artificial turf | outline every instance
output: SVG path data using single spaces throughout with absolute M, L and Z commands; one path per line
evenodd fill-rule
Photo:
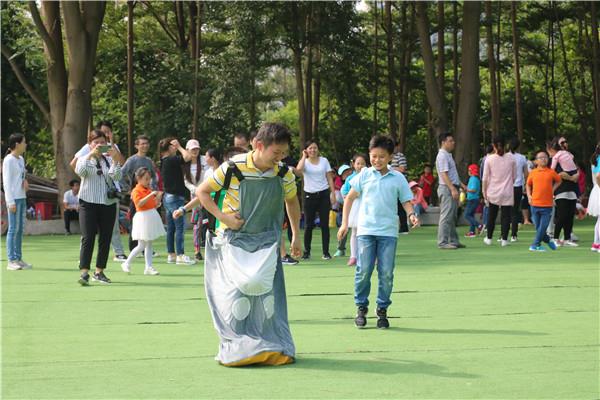
M 48 236 L 24 238 L 24 258 L 35 265 L 31 271 L 7 271 L 5 256 L 2 263 L 2 398 L 62 399 L 83 398 L 435 398 L 568 398 L 599 399 L 599 283 L 600 255 L 589 250 L 593 227 L 589 221 L 575 225 L 583 246 L 576 248 L 560 248 L 555 252 L 531 253 L 527 249 L 533 233 L 529 226 L 522 231 L 519 242 L 505 248 L 483 245 L 481 238 L 463 239 L 467 250 L 439 251 L 435 244 L 435 227 L 422 227 L 398 239 L 393 305 L 389 309 L 391 329 L 375 329 L 374 304 L 377 277 L 374 273 L 368 329 L 354 328 L 353 269 L 345 265 L 347 258 L 321 261 L 320 235 L 313 237 L 313 260 L 285 268 L 290 324 L 297 349 L 297 363 L 282 367 L 224 368 L 214 361 L 218 343 L 205 298 L 202 266 L 167 265 L 163 239 L 154 244 L 160 255 L 154 262 L 161 276 L 143 276 L 143 259 L 135 260 L 132 276 L 121 272 L 119 264 L 110 262 L 107 274 L 114 282 L 109 286 L 80 287 L 77 283 L 78 237 Z M 189 232 L 185 248 L 192 248 Z

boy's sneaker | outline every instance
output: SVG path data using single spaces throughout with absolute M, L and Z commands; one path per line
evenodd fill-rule
M 579 245 L 575 242 L 571 240 L 566 240 L 568 241 L 564 241 L 564 246 L 574 247 L 578 247 Z
M 357 259 L 354 257 L 350 257 L 347 263 L 347 266 L 355 266 L 357 262 Z
M 518 240 L 517 236 L 512 236 L 510 240 L 510 242 L 517 242 Z
M 310 258 L 310 253 L 308 252 L 304 252 L 301 258 L 303 260 L 309 260 Z
M 175 264 L 176 262 L 176 256 L 172 255 L 168 255 L 167 258 L 167 263 L 170 264 Z
M 144 275 L 159 275 L 159 272 L 151 266 L 147 266 L 144 271 Z
M 547 250 L 541 246 L 536 246 L 532 245 L 529 247 L 529 251 L 538 252 L 544 252 Z
M 196 254 L 195 252 L 195 258 L 197 261 L 201 261 L 203 260 L 203 256 L 202 256 L 201 252 L 197 252 Z
M 192 265 L 196 264 L 196 260 L 192 259 L 186 255 L 182 254 L 184 255 L 178 255 L 176 258 L 176 264 L 181 265 Z
M 83 273 L 82 273 L 78 281 L 79 284 L 83 286 L 88 286 L 89 284 L 89 280 L 90 276 L 89 273 L 85 272 Z
M 464 235 L 466 239 L 467 238 L 471 238 L 476 237 L 476 234 L 473 232 L 469 232 Z
M 289 255 L 287 254 L 280 260 L 282 260 L 282 264 L 287 265 L 295 265 L 299 263 L 300 262 Z
M 492 239 L 490 239 L 486 237 L 486 238 L 483 239 L 484 244 L 488 245 L 488 246 L 492 245 Z
M 454 250 L 458 248 L 456 245 L 448 243 L 441 245 L 438 246 L 439 249 L 448 250 Z
M 13 270 L 11 271 L 19 270 L 23 269 L 22 265 L 17 261 L 16 260 L 14 261 L 9 261 L 7 267 L 8 270 Z
M 97 272 L 93 274 L 92 279 L 94 281 L 105 284 L 109 284 L 112 282 L 111 281 L 104 273 L 104 272 Z
M 122 267 L 123 272 L 130 274 L 131 273 L 130 266 L 127 262 L 125 262 L 121 264 L 121 269 Z
M 21 267 L 22 270 L 27 270 L 32 269 L 33 265 L 28 263 L 23 260 L 18 260 L 17 263 L 21 265 L 22 269 Z
M 334 253 L 334 257 L 341 257 L 345 256 L 345 250 L 341 250 L 339 249 Z
M 357 310 L 357 314 L 354 321 L 357 328 L 363 328 L 365 327 L 367 323 L 367 319 L 368 309 L 366 306 L 358 306 Z
M 556 244 L 553 240 L 550 240 L 547 244 L 547 245 L 551 250 L 555 250 L 557 249 L 557 245 Z
M 124 254 L 114 255 L 113 261 L 118 262 L 125 262 L 127 260 L 127 256 L 124 255 Z
M 330 254 L 326 253 L 324 255 L 323 253 L 322 259 L 325 260 L 331 260 L 331 258 L 332 258 Z
M 508 240 L 501 240 L 501 247 L 507 247 L 509 244 Z
M 377 328 L 381 329 L 385 329 L 389 328 L 389 322 L 387 318 L 387 309 L 379 308 L 377 308 L 376 313 L 378 318 L 377 321 Z

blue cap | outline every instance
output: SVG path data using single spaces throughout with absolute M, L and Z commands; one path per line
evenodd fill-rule
M 344 164 L 338 168 L 338 175 L 340 175 L 340 176 L 347 170 L 351 169 L 352 168 L 348 165 Z

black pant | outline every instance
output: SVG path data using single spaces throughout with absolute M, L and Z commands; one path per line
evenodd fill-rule
M 560 237 L 560 233 L 564 228 L 564 240 L 571 240 L 571 236 L 573 227 L 574 218 L 576 210 L 576 200 L 560 199 L 555 200 L 556 206 L 555 215 L 556 221 L 554 231 L 554 239 L 558 239 Z
M 401 202 L 398 201 L 398 213 L 400 225 L 400 232 L 409 232 L 408 224 L 407 219 L 407 215 L 405 210 Z
M 135 247 L 137 247 L 138 242 L 137 241 L 132 239 L 133 218 L 136 212 L 135 203 L 131 200 L 130 199 L 129 211 L 130 221 L 129 238 L 128 240 L 130 253 Z
M 510 226 L 511 218 L 511 212 L 512 206 L 500 206 L 490 203 L 489 207 L 487 223 L 487 238 L 492 239 L 498 213 L 499 209 L 501 213 L 501 237 L 503 240 L 507 240 Z
M 70 222 L 73 220 L 77 220 L 79 216 L 78 212 L 79 211 L 70 209 L 66 209 L 65 211 L 64 209 L 64 220 L 65 228 L 66 232 L 71 233 L 70 230 Z
M 314 221 L 317 213 L 319 214 L 321 231 L 322 233 L 322 241 L 323 255 L 329 255 L 329 246 L 330 234 L 328 220 L 329 222 L 330 200 L 330 191 L 328 189 L 323 191 L 314 193 L 309 193 L 305 192 L 304 213 L 306 227 L 304 237 L 304 251 L 309 254 L 311 253 L 312 232 L 315 226 Z
M 99 240 L 98 251 L 96 262 L 96 267 L 102 269 L 106 268 L 109 253 L 111 238 L 116 216 L 116 204 L 109 205 L 90 203 L 84 201 L 80 199 L 80 225 L 82 237 L 81 240 L 79 269 L 90 269 L 91 260 L 94 248 L 96 234 L 98 233 Z
M 511 227 L 511 236 L 517 237 L 518 231 L 518 225 L 521 220 L 522 215 L 521 212 L 521 202 L 523 195 L 523 190 L 522 186 L 517 186 L 519 187 L 514 187 L 514 204 L 512 208 Z

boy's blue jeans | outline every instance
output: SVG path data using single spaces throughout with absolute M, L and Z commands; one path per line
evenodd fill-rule
M 22 259 L 22 240 L 24 229 L 24 224 L 26 209 L 26 198 L 15 199 L 16 209 L 15 213 L 10 212 L 10 210 L 7 210 L 8 218 L 8 228 L 6 240 L 7 252 L 8 261 L 17 261 Z
M 356 270 L 355 275 L 355 304 L 358 306 L 369 306 L 369 300 L 368 298 L 371 287 L 371 276 L 373 272 L 376 260 L 377 261 L 378 283 L 378 292 L 376 301 L 379 308 L 387 309 L 391 302 L 390 298 L 393 286 L 393 274 L 395 263 L 395 257 L 397 242 L 397 237 L 366 235 L 361 235 L 357 237 L 358 245 L 358 253 Z
M 534 246 L 540 246 L 542 241 L 547 244 L 550 240 L 550 239 L 546 232 L 550 222 L 552 214 L 553 207 L 540 207 L 530 206 L 531 212 L 531 217 L 536 229 L 535 237 L 533 243 Z
M 464 215 L 467 220 L 470 224 L 470 232 L 475 233 L 477 228 L 479 224 L 475 217 L 475 212 L 479 203 L 479 199 L 472 199 L 466 201 L 465 211 Z

